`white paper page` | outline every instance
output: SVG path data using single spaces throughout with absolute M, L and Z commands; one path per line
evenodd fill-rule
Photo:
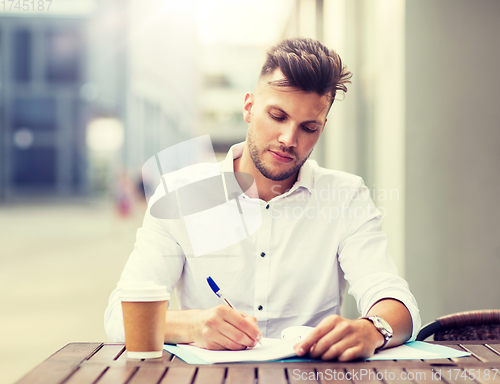
M 293 356 L 297 356 L 293 348 L 296 342 L 277 339 L 264 338 L 261 340 L 262 345 L 257 344 L 257 346 L 251 349 L 236 351 L 230 351 L 226 350 L 220 351 L 209 350 L 203 349 L 193 345 L 179 344 L 177 346 L 186 350 L 204 360 L 211 363 L 223 363 L 249 361 L 264 361 L 280 359 Z

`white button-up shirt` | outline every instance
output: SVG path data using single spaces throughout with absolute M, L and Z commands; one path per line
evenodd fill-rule
M 403 303 L 410 312 L 413 323 L 413 340 L 419 331 L 421 323 L 416 301 L 410 292 L 406 281 L 399 276 L 395 264 L 387 252 L 387 238 L 381 227 L 382 218 L 361 178 L 344 172 L 329 170 L 319 167 L 315 161 L 309 160 L 300 169 L 297 181 L 289 191 L 267 202 L 242 194 L 239 200 L 242 212 L 259 212 L 260 226 L 241 241 L 205 255 L 195 256 L 184 219 L 160 219 L 152 216 L 148 208 L 143 225 L 138 231 L 136 243 L 115 290 L 111 294 L 105 316 L 105 328 L 110 341 L 125 341 L 120 300 L 121 287 L 147 281 L 166 286 L 169 293 L 176 289 L 181 309 L 207 309 L 222 303 L 209 287 L 205 278 L 211 275 L 233 307 L 256 317 L 263 337 L 279 337 L 282 330 L 288 326 L 301 325 L 315 326 L 326 316 L 339 313 L 346 280 L 350 287 L 348 292 L 356 299 L 359 312 L 364 316 L 375 302 L 383 298 L 394 298 Z M 231 147 L 225 160 L 218 164 L 222 171 L 233 172 L 233 160 L 242 155 L 244 142 Z M 150 198 L 149 205 L 158 200 L 158 196 Z

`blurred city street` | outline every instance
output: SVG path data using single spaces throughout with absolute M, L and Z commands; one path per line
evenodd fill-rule
M 140 226 L 145 206 L 136 207 L 130 215 L 125 217 L 119 215 L 113 204 L 104 202 L 82 202 L 78 203 L 47 203 L 0 206 L 0 292 L 1 298 L 0 323 L 2 347 L 0 353 L 0 384 L 12 383 L 60 348 L 70 342 L 107 341 L 103 326 L 103 317 L 109 294 L 114 288 L 133 246 L 136 229 Z

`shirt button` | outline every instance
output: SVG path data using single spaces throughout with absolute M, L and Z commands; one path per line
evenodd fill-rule
M 263 309 L 262 305 L 259 305 L 257 309 L 260 311 L 264 310 Z
M 265 255 L 265 252 L 262 252 L 260 255 L 261 257 L 265 257 L 266 253 Z
M 266 209 L 269 209 L 269 204 L 267 204 Z

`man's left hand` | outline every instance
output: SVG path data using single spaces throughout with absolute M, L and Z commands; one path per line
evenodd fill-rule
M 308 351 L 311 357 L 326 360 L 338 359 L 338 361 L 348 361 L 372 356 L 377 348 L 383 345 L 385 339 L 370 321 L 363 319 L 351 320 L 343 318 L 337 315 L 331 315 L 322 320 L 318 326 L 302 341 L 295 345 L 295 350 L 298 356 L 304 356 Z

